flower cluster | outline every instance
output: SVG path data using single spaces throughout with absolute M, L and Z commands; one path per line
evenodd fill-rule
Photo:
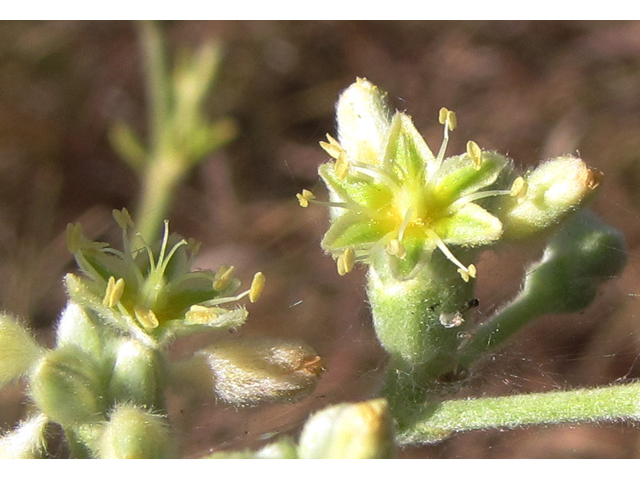
M 45 434 L 50 423 L 57 423 L 66 436 L 73 456 L 111 458 L 161 458 L 175 455 L 175 444 L 167 416 L 165 393 L 168 386 L 181 393 L 208 396 L 235 406 L 251 406 L 267 402 L 294 401 L 310 393 L 324 369 L 322 360 L 309 345 L 297 340 L 228 336 L 175 361 L 169 357 L 167 347 L 174 338 L 214 330 L 233 330 L 243 324 L 248 310 L 236 302 L 246 298 L 255 303 L 264 288 L 265 276 L 256 272 L 249 290 L 237 294 L 241 282 L 233 275 L 233 267 L 222 266 L 216 271 L 192 270 L 197 245 L 169 232 L 165 221 L 164 235 L 157 245 L 149 245 L 138 232 L 126 210 L 113 212 L 122 230 L 124 247 L 121 252 L 105 243 L 89 241 L 78 224 L 68 226 L 68 245 L 81 270 L 81 274 L 70 274 L 65 278 L 69 299 L 57 325 L 55 348 L 41 347 L 20 322 L 8 315 L 0 315 L 0 386 L 24 376 L 28 393 L 36 413 L 11 432 L 0 437 L 0 457 L 37 457 L 46 455 Z M 224 308 L 229 302 L 236 306 Z

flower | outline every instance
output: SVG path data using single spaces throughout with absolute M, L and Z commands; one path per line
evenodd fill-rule
M 186 335 L 209 329 L 237 328 L 246 320 L 247 312 L 245 308 L 223 309 L 220 305 L 236 302 L 248 296 L 252 303 L 258 299 L 264 286 L 264 274 L 256 273 L 250 289 L 236 295 L 241 282 L 233 276 L 234 268 L 223 264 L 216 272 L 207 270 L 191 271 L 198 245 L 174 234 L 169 235 L 168 222 L 165 222 L 163 237 L 158 245 L 150 247 L 136 231 L 128 211 L 114 211 L 114 217 L 122 229 L 124 249 L 119 251 L 102 242 L 92 242 L 85 237 L 79 224 L 69 226 L 67 230 L 68 245 L 84 276 L 69 274 L 66 278 L 66 284 L 72 301 L 97 314 L 103 321 L 122 332 L 128 333 L 149 346 L 156 346 L 176 335 Z
M 506 233 L 515 238 L 531 235 L 556 224 L 562 216 L 574 209 L 597 184 L 592 173 L 579 158 L 565 157 L 561 166 L 554 160 L 523 176 L 518 173 L 509 159 L 495 152 L 483 151 L 474 141 L 468 141 L 466 153 L 445 158 L 449 134 L 458 125 L 455 113 L 443 107 L 439 113 L 439 122 L 444 125 L 444 138 L 438 153 L 434 155 L 416 129 L 410 117 L 402 112 L 391 113 L 385 102 L 385 94 L 366 79 L 357 79 L 339 98 L 337 105 L 338 141 L 329 135 L 321 147 L 335 160 L 319 166 L 319 174 L 330 191 L 330 201 L 323 203 L 330 208 L 331 226 L 322 240 L 322 247 L 336 259 L 339 274 L 348 273 L 356 262 L 371 264 L 382 255 L 393 264 L 396 275 L 407 279 L 438 250 L 454 265 L 465 283 L 476 276 L 476 268 L 472 263 L 464 264 L 459 258 L 459 252 L 493 244 Z M 312 192 L 305 190 L 297 196 L 302 208 L 317 202 Z M 557 191 L 552 197 L 553 207 L 539 200 L 552 182 Z M 569 162 L 573 171 L 566 182 L 563 170 Z M 507 219 L 508 233 L 503 219 Z

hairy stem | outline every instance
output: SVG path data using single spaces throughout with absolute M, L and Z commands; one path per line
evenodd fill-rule
M 533 424 L 558 424 L 572 422 L 585 422 L 627 420 L 640 420 L 640 381 L 632 384 L 591 389 L 580 389 L 569 391 L 529 394 L 489 398 L 456 400 L 427 404 L 414 416 L 413 421 L 398 432 L 398 439 L 402 444 L 429 443 L 440 441 L 454 433 L 491 428 L 515 428 Z

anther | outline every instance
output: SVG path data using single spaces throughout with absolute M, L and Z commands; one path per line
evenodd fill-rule
M 346 153 L 337 140 L 334 139 L 331 135 L 327 134 L 328 143 L 323 141 L 319 142 L 320 145 L 332 158 L 337 159 L 342 156 Z
M 154 312 L 150 309 L 144 307 L 136 306 L 134 309 L 134 313 L 136 318 L 141 325 L 147 330 L 153 330 L 159 326 L 159 322 Z
M 386 248 L 388 254 L 403 259 L 406 257 L 406 250 L 402 244 L 398 239 L 392 239 L 388 244 Z
M 112 212 L 113 217 L 120 227 L 121 229 L 125 230 L 129 228 L 134 228 L 134 223 L 127 209 L 124 208 L 121 210 L 114 209 Z
M 470 278 L 476 278 L 476 274 L 477 272 L 476 267 L 472 264 L 471 264 L 467 267 L 458 268 L 458 272 L 462 278 L 465 282 L 469 282 Z
M 472 141 L 468 141 L 466 147 L 468 156 L 470 157 L 476 170 L 480 170 L 482 165 L 482 151 L 476 142 Z
M 125 285 L 124 279 L 121 278 L 116 281 L 112 275 L 108 281 L 106 290 L 105 295 L 102 302 L 103 306 L 111 308 L 117 304 L 120 300 L 123 294 Z
M 451 111 L 444 107 L 442 107 L 439 112 L 439 123 L 444 125 L 448 130 L 453 131 L 457 126 L 457 118 L 455 112 Z
M 214 277 L 213 285 L 213 289 L 219 292 L 224 290 L 228 287 L 231 282 L 233 278 L 234 268 L 233 266 L 221 265 L 218 269 Z
M 355 264 L 355 253 L 352 248 L 348 248 L 337 258 L 337 267 L 339 275 L 343 276 L 348 273 L 351 272 Z
M 192 305 L 185 315 L 185 322 L 189 324 L 208 324 L 214 321 L 218 317 L 222 314 L 226 313 L 227 311 L 223 309 L 215 307 L 206 307 L 201 305 Z
M 302 193 L 297 194 L 296 196 L 298 199 L 299 203 L 301 207 L 306 208 L 309 206 L 310 201 L 316 198 L 314 194 L 311 192 L 305 189 L 303 189 Z
M 334 168 L 337 178 L 342 181 L 346 178 L 349 172 L 349 163 L 345 154 L 337 156 Z
M 522 199 L 526 194 L 528 189 L 528 185 L 526 181 L 525 181 L 523 177 L 517 177 L 514 181 L 511 187 L 509 195 L 518 199 Z
M 264 288 L 266 279 L 265 276 L 262 272 L 258 272 L 254 275 L 249 292 L 249 299 L 251 303 L 255 303 L 260 297 Z

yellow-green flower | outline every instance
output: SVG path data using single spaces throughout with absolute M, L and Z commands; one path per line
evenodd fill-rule
M 250 289 L 236 295 L 240 282 L 233 275 L 233 267 L 223 265 L 215 272 L 207 270 L 191 271 L 198 245 L 168 232 L 168 222 L 165 222 L 164 236 L 156 247 L 148 245 L 135 230 L 127 210 L 114 211 L 114 216 L 122 229 L 124 249 L 119 251 L 102 242 L 92 242 L 84 236 L 80 225 L 69 225 L 67 232 L 68 244 L 84 276 L 68 274 L 66 282 L 71 299 L 83 307 L 93 311 L 104 321 L 120 331 L 127 332 L 145 343 L 154 345 L 177 335 L 186 335 L 209 329 L 238 327 L 246 320 L 247 312 L 243 306 L 225 310 L 220 305 L 238 301 L 247 296 L 253 302 L 257 300 L 264 285 L 264 274 L 257 273 Z

